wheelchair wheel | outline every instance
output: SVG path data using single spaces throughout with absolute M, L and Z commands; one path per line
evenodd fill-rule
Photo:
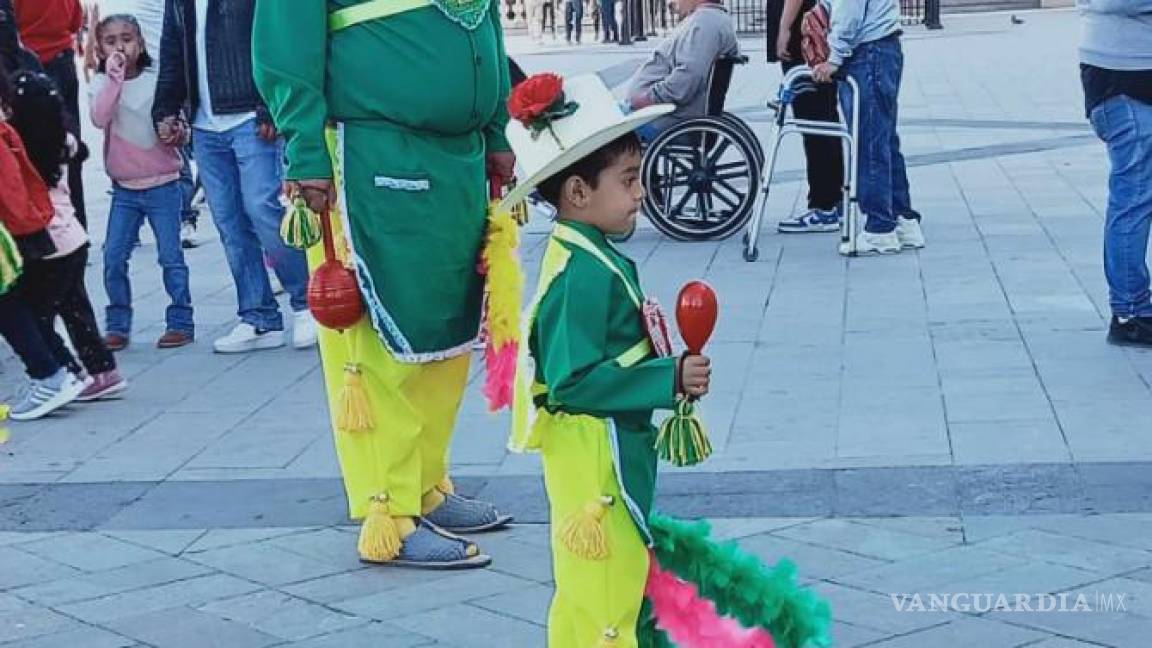
M 642 169 L 646 191 L 644 210 L 655 227 L 667 236 L 680 240 L 707 240 L 725 238 L 741 228 L 751 215 L 759 188 L 761 166 L 755 148 L 748 140 L 746 134 L 727 120 L 715 118 L 699 118 L 682 122 L 660 135 L 645 152 Z
M 759 138 L 752 129 L 749 124 L 735 115 L 725 112 L 720 115 L 720 118 L 728 122 L 744 135 L 747 141 L 756 153 L 759 168 L 763 168 L 765 161 L 765 155 Z

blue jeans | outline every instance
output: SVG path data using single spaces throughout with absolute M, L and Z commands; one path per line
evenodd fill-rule
M 279 200 L 283 175 L 281 146 L 259 138 L 257 125 L 254 118 L 228 131 L 218 132 L 194 129 L 195 154 L 208 203 L 225 249 L 225 254 L 236 287 L 239 319 L 262 331 L 285 329 L 283 319 L 272 291 L 264 261 L 265 254 L 289 296 L 292 310 L 301 311 L 307 308 L 308 271 L 303 251 L 287 247 L 280 238 L 279 231 L 284 209 Z
M 132 298 L 128 270 L 128 263 L 143 223 L 147 220 L 156 240 L 159 264 L 162 270 L 163 284 L 171 302 L 166 311 L 167 329 L 192 335 L 194 331 L 188 268 L 185 262 L 180 240 L 181 194 L 177 181 L 150 189 L 134 191 L 114 184 L 112 202 L 104 248 L 104 283 L 109 303 L 106 309 L 106 333 L 130 337 L 132 321 Z
M 196 189 L 196 183 L 191 169 L 192 153 L 191 145 L 180 148 L 180 154 L 183 162 L 178 183 L 182 196 L 182 202 L 181 221 L 195 226 L 197 222 L 198 211 L 192 208 L 192 203 Z
M 1152 317 L 1146 254 L 1152 217 L 1152 105 L 1120 94 L 1108 99 L 1093 109 L 1090 118 L 1095 132 L 1107 145 L 1111 166 L 1108 203 L 1104 237 L 1104 260 L 1105 274 L 1109 285 L 1111 309 L 1116 316 Z
M 897 217 L 919 218 L 912 208 L 905 160 L 900 149 L 900 141 L 897 131 L 899 91 L 903 68 L 903 55 L 899 38 L 894 36 L 859 45 L 842 67 L 841 72 L 854 78 L 859 87 L 861 112 L 859 126 L 857 196 L 860 209 L 866 216 L 865 230 L 874 233 L 890 233 L 897 227 Z M 849 120 L 853 119 L 850 87 L 846 83 L 839 94 L 843 111 Z

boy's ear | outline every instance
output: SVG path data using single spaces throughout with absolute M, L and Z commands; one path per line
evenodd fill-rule
M 578 208 L 582 208 L 586 206 L 589 198 L 589 192 L 590 188 L 584 180 L 576 174 L 566 179 L 563 184 L 561 193 L 562 201 L 566 201 L 573 206 Z

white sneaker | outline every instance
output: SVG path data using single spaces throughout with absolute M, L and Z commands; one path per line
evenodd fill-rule
M 295 312 L 292 339 L 293 347 L 297 349 L 304 349 L 316 346 L 318 337 L 317 324 L 310 311 L 306 310 Z
M 924 235 L 918 220 L 898 217 L 897 223 L 896 233 L 902 248 L 911 249 L 917 249 L 924 248 L 926 243 Z
M 187 249 L 195 248 L 199 243 L 197 235 L 197 227 L 194 223 L 188 222 L 184 222 L 181 226 L 180 236 L 182 248 Z
M 898 235 L 895 231 L 883 234 L 860 231 L 856 238 L 855 250 L 850 250 L 847 243 L 841 245 L 840 252 L 848 257 L 854 253 L 858 255 L 881 254 L 892 254 L 899 253 L 902 249 Z
M 242 353 L 258 350 L 278 348 L 285 344 L 283 331 L 268 331 L 260 332 L 250 324 L 241 322 L 227 335 L 214 341 L 214 352 L 225 354 Z
M 85 388 L 85 383 L 64 368 L 60 368 L 56 374 L 44 379 L 32 380 L 10 409 L 10 415 L 13 420 L 22 421 L 34 420 L 43 417 L 75 400 Z

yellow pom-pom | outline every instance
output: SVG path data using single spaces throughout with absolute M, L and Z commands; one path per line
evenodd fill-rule
M 443 494 L 455 494 L 455 489 L 454 484 L 450 477 L 446 476 L 434 487 Z
M 585 504 L 580 510 L 574 512 L 563 521 L 559 530 L 560 540 L 565 547 L 575 555 L 590 560 L 603 560 L 609 557 L 610 553 L 603 519 L 614 502 L 613 496 L 603 496 Z
M 297 249 L 308 249 L 320 242 L 322 238 L 322 226 L 319 215 L 312 211 L 302 199 L 298 198 L 294 200 L 292 208 L 288 210 L 281 222 L 280 234 L 282 239 L 287 246 Z
M 402 543 L 400 531 L 395 519 L 391 516 L 388 504 L 389 499 L 387 495 L 383 493 L 372 497 L 368 513 L 363 522 L 358 543 L 358 551 L 363 560 L 371 562 L 387 562 L 399 555 Z

